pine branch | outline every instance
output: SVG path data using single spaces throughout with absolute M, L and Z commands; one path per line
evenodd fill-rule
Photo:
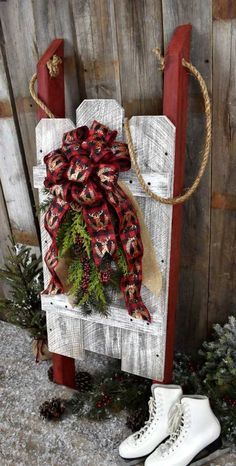
M 75 295 L 78 291 L 83 275 L 83 267 L 81 262 L 80 259 L 75 259 L 70 265 L 68 272 L 68 283 L 72 285 L 72 286 L 70 290 L 70 294 Z
M 29 329 L 31 334 L 36 335 L 46 335 L 46 323 L 45 314 L 41 311 L 40 298 L 40 293 L 43 287 L 41 259 L 32 254 L 30 248 L 25 246 L 16 246 L 12 238 L 12 245 L 9 249 L 9 254 L 5 259 L 5 268 L 0 269 L 0 277 L 6 282 L 10 283 L 10 299 L 6 301 L 1 301 L 1 306 L 6 305 L 7 311 L 7 318 L 10 322 L 25 328 Z
M 128 275 L 129 272 L 128 267 L 124 253 L 122 248 L 120 247 L 122 246 L 118 246 L 117 251 L 117 258 L 116 263 L 118 268 L 122 274 L 123 275 Z
M 78 212 L 75 212 L 73 216 L 73 221 L 71 227 L 71 233 L 73 240 L 73 244 L 74 242 L 75 244 L 77 235 L 81 237 L 83 241 L 85 250 L 89 258 L 91 254 L 91 240 L 86 228 L 85 222 L 84 222 L 82 213 Z

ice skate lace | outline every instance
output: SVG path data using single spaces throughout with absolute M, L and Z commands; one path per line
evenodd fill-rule
M 150 415 L 149 414 L 149 419 L 146 421 L 145 422 L 144 426 L 137 432 L 134 435 L 134 439 L 135 441 L 140 440 L 140 439 L 147 431 L 151 425 L 156 415 L 157 411 L 157 407 L 156 400 L 155 401 L 153 397 L 151 397 L 148 403 Z
M 164 455 L 168 455 L 169 452 L 172 451 L 175 446 L 177 446 L 178 442 L 182 436 L 184 436 L 188 429 L 190 424 L 190 414 L 187 406 L 180 403 L 175 403 L 174 408 L 170 411 L 169 418 L 169 427 L 170 437 L 165 443 L 160 446 L 161 452 Z

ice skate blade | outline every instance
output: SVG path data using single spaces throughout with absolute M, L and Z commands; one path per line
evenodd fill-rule
M 129 459 L 122 458 L 120 455 L 119 459 L 120 458 L 119 464 L 121 465 L 128 466 L 134 466 L 139 464 L 145 461 L 148 455 L 146 456 L 137 458 Z
M 202 450 L 198 453 L 188 466 L 192 465 L 195 466 L 201 466 L 205 463 L 206 459 L 209 460 L 213 459 L 214 453 L 222 447 L 222 442 L 220 437 L 213 442 L 207 446 Z

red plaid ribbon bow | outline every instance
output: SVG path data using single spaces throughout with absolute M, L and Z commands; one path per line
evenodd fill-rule
M 122 277 L 120 285 L 129 314 L 134 317 L 150 321 L 150 315 L 141 298 L 140 291 L 142 280 L 142 263 L 143 247 L 140 234 L 140 225 L 135 211 L 129 199 L 117 183 L 119 172 L 129 170 L 131 165 L 127 145 L 123 142 L 115 141 L 117 131 L 112 131 L 106 126 L 94 121 L 90 129 L 85 126 L 77 128 L 64 134 L 61 148 L 51 152 L 44 158 L 47 170 L 47 174 L 44 184 L 54 196 L 51 204 L 45 215 L 45 227 L 52 238 L 52 242 L 45 256 L 45 261 L 52 275 L 49 285 L 44 292 L 48 294 L 54 294 L 63 292 L 63 288 L 55 271 L 58 260 L 58 253 L 56 239 L 59 226 L 65 213 L 70 209 L 81 211 L 89 234 L 91 238 L 91 247 L 95 265 L 99 268 L 106 253 L 115 259 L 117 248 L 117 235 L 122 246 L 128 266 L 129 273 Z M 116 213 L 119 225 L 117 234 L 112 221 L 112 210 Z

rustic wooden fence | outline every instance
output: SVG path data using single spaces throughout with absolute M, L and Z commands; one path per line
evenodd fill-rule
M 227 316 L 236 311 L 235 283 L 236 157 L 236 2 L 231 0 L 8 0 L 0 2 L 1 21 L 0 38 L 1 43 L 0 60 L 0 244 L 0 263 L 2 263 L 9 233 L 13 232 L 18 242 L 38 246 L 38 224 L 35 210 L 37 195 L 32 186 L 32 168 L 35 163 L 35 142 L 36 108 L 29 95 L 28 84 L 40 56 L 55 37 L 65 38 L 66 106 L 66 115 L 74 121 L 74 110 L 84 98 L 113 98 L 122 103 L 128 116 L 162 114 L 162 77 L 155 57 L 151 51 L 156 45 L 164 50 L 176 26 L 190 22 L 193 26 L 191 60 L 206 80 L 212 98 L 213 114 L 213 138 L 211 162 L 198 191 L 185 206 L 183 231 L 181 272 L 176 345 L 179 349 L 194 350 L 205 337 L 213 322 L 224 322 Z M 186 185 L 190 184 L 196 173 L 204 124 L 203 106 L 197 85 L 191 81 L 186 172 Z

